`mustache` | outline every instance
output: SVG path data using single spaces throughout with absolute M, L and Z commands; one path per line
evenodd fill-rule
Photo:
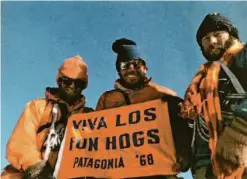
M 138 73 L 134 71 L 129 71 L 131 72 L 127 72 L 126 75 L 138 75 Z
M 222 48 L 223 50 L 224 46 L 215 44 L 211 46 L 211 50 L 215 49 L 219 49 Z
M 73 92 L 76 92 L 78 90 L 75 88 L 68 87 L 64 89 L 69 90 Z

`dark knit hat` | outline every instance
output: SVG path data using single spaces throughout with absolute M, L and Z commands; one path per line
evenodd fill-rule
M 121 62 L 125 62 L 130 61 L 134 59 L 142 59 L 143 61 L 144 65 L 146 65 L 145 61 L 141 58 L 141 56 L 138 50 L 135 42 L 131 40 L 124 38 L 123 38 L 116 40 L 112 45 L 112 49 L 116 54 L 117 52 L 117 56 L 116 67 L 117 71 L 120 71 L 120 64 Z
M 201 46 L 201 42 L 203 37 L 209 33 L 211 32 L 218 31 L 226 31 L 231 35 L 237 39 L 239 39 L 238 31 L 237 29 L 232 23 L 229 19 L 223 16 L 219 13 L 209 13 L 204 19 L 199 27 L 198 31 L 196 36 L 198 44 Z

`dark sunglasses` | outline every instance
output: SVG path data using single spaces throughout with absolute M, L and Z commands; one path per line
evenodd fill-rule
M 144 64 L 142 60 L 130 60 L 132 61 L 125 62 L 121 62 L 120 64 L 120 68 L 121 70 L 125 70 L 129 68 L 131 64 L 132 65 L 133 65 L 135 69 L 140 69 Z
M 60 79 L 61 83 L 65 84 L 63 85 L 70 86 L 73 82 L 75 86 L 75 88 L 85 88 L 86 86 L 86 82 L 83 81 L 78 79 L 73 79 L 66 77 L 61 77 Z

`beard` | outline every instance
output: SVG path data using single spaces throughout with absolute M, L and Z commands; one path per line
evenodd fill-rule
M 205 52 L 201 46 L 201 49 L 202 53 L 205 58 L 209 61 L 215 61 L 220 60 L 220 59 L 224 54 L 229 47 L 233 44 L 233 39 L 231 36 L 228 41 L 226 41 L 225 45 L 215 45 L 212 51 L 211 49 L 210 52 Z
M 62 99 L 68 103 L 74 102 L 74 101 L 78 100 L 80 95 L 81 95 L 82 90 L 76 89 L 71 89 L 64 87 L 59 87 L 59 95 Z
M 120 82 L 125 88 L 130 89 L 136 89 L 140 88 L 144 85 L 147 78 L 145 73 L 144 73 L 140 71 L 135 71 L 137 72 L 130 72 L 124 75 L 124 78 L 121 74 L 120 77 Z M 129 80 L 126 80 L 127 76 L 129 75 L 132 74 L 138 76 L 138 80 L 133 81 Z

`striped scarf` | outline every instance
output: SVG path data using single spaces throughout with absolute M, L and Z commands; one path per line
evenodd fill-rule
M 209 145 L 211 152 L 211 156 L 212 162 L 214 169 L 215 174 L 220 178 L 226 178 L 223 171 L 225 171 L 224 166 L 222 166 L 220 161 L 216 157 L 216 147 L 219 137 L 222 133 L 224 129 L 223 125 L 223 121 L 221 113 L 220 100 L 218 94 L 218 84 L 220 69 L 220 63 L 213 61 L 215 62 L 208 62 L 202 65 L 186 91 L 185 96 L 185 100 L 181 107 L 181 114 L 184 118 L 193 119 L 197 119 L 202 112 L 209 131 Z M 237 55 L 243 48 L 245 46 L 241 43 L 237 42 L 232 45 L 225 53 L 223 57 L 220 60 L 224 62 L 226 66 L 229 64 L 233 56 Z M 235 172 L 241 169 L 237 169 L 232 172 L 231 179 L 239 175 Z

